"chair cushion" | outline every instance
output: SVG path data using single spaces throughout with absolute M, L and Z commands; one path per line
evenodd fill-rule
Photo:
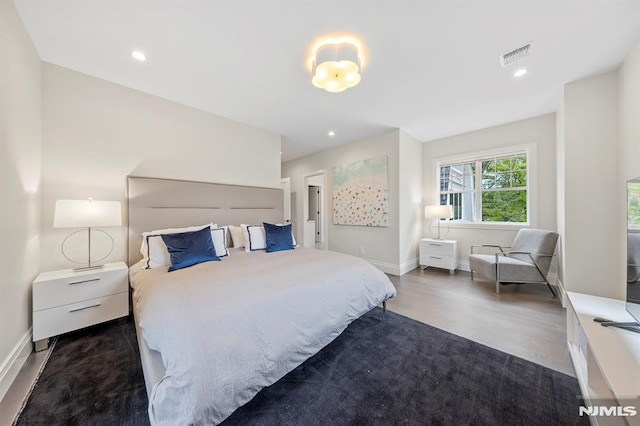
M 494 255 L 480 254 L 471 254 L 469 258 L 470 269 L 474 272 L 488 279 L 496 281 L 496 272 L 495 257 Z
M 544 279 L 533 264 L 515 258 L 499 256 L 500 278 L 500 282 L 544 282 Z M 496 280 L 496 255 L 474 254 L 469 256 L 469 261 L 471 270 L 484 277 L 491 280 Z

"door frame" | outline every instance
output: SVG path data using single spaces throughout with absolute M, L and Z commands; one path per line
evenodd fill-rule
M 288 224 L 293 222 L 293 218 L 291 216 L 291 177 L 286 177 L 281 179 L 281 187 L 283 190 L 283 223 Z M 285 184 L 286 186 L 287 189 L 285 189 Z
M 328 222 L 328 207 L 329 203 L 327 201 L 327 170 L 320 170 L 315 172 L 303 175 L 303 224 L 306 224 L 309 216 L 309 186 L 320 186 L 320 234 L 319 239 L 322 249 L 328 249 L 328 234 L 327 230 Z M 318 176 L 323 177 L 317 182 L 309 183 L 309 179 Z M 306 227 L 303 225 L 303 242 L 306 241 Z

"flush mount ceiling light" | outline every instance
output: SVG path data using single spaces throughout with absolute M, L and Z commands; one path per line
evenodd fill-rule
M 360 70 L 362 62 L 359 49 L 353 42 L 326 42 L 315 49 L 312 58 L 312 71 L 313 75 L 312 82 L 316 87 L 320 88 L 332 93 L 337 93 L 342 92 L 357 85 L 361 81 Z

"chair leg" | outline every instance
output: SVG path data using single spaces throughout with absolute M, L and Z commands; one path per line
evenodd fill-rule
M 500 294 L 500 285 L 499 281 L 496 281 L 496 293 L 499 294 Z
M 472 269 L 470 269 L 471 279 L 473 282 L 474 278 L 474 274 Z
M 549 289 L 552 293 L 554 297 L 554 298 L 558 296 L 556 294 L 552 287 L 548 281 L 547 279 L 546 281 L 546 285 L 547 285 Z

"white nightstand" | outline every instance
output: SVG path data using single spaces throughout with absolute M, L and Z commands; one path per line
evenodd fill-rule
M 428 238 L 420 239 L 419 252 L 420 250 L 420 266 L 449 269 L 450 274 L 454 274 L 455 269 L 457 268 L 456 250 L 457 240 L 441 240 Z
M 33 283 L 33 340 L 38 351 L 48 348 L 48 338 L 57 335 L 128 315 L 129 311 L 128 268 L 124 262 L 107 264 L 101 269 L 74 272 L 72 269 L 40 273 Z

